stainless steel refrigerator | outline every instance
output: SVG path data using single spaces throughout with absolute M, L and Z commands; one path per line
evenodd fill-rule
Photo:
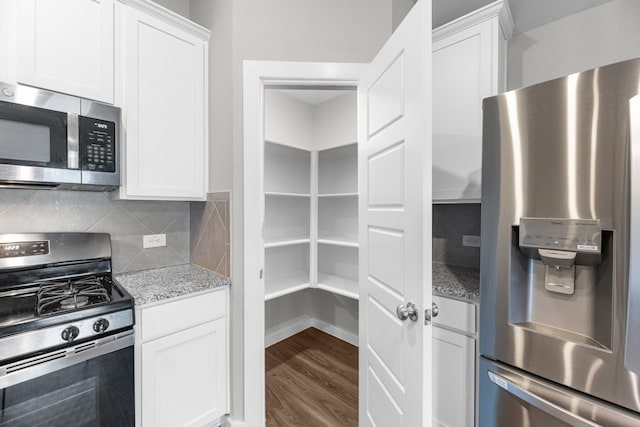
M 479 426 L 640 426 L 640 95 L 640 58 L 599 68 L 487 98 L 483 104 L 482 218 L 479 391 Z

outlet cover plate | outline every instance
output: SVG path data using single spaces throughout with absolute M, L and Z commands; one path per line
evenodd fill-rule
M 463 235 L 462 238 L 462 244 L 463 246 L 472 247 L 480 247 L 480 236 L 470 235 Z
M 143 235 L 143 248 L 147 248 L 162 247 L 166 246 L 166 234 L 155 234 L 153 235 Z

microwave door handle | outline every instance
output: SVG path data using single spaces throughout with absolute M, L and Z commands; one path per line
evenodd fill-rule
M 624 363 L 626 368 L 640 375 L 640 335 L 637 331 L 640 326 L 640 287 L 640 266 L 637 261 L 640 260 L 640 95 L 637 95 L 629 100 L 630 148 L 630 190 L 629 235 L 628 272 L 628 299 Z
M 493 383 L 513 395 L 559 420 L 563 421 L 569 425 L 577 427 L 601 427 L 601 425 L 586 419 L 541 397 L 517 385 L 508 379 L 491 371 L 487 371 L 488 376 Z
M 75 113 L 67 113 L 67 168 L 72 169 L 79 169 L 79 115 Z

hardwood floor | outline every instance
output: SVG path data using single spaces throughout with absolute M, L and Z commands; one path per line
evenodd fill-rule
M 358 426 L 358 348 L 314 328 L 310 328 L 269 347 L 265 351 L 266 380 L 266 425 L 270 427 L 300 426 L 309 427 L 327 427 Z

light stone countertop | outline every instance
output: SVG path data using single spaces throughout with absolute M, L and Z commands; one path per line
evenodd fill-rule
M 181 265 L 114 275 L 115 279 L 135 298 L 135 306 L 160 301 L 193 293 L 231 285 L 231 280 L 214 272 L 192 264 Z
M 480 300 L 479 279 L 479 269 L 449 265 L 438 263 L 432 263 L 432 284 L 433 294 L 446 297 L 450 297 L 474 304 L 479 304 Z

